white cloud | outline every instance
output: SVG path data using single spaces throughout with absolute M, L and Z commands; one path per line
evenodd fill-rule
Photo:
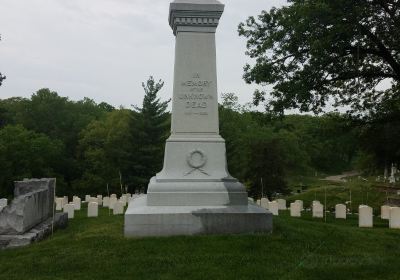
M 47 87 L 74 100 L 88 97 L 100 102 L 105 101 L 116 106 L 122 105 L 127 107 L 131 104 L 141 104 L 143 94 L 141 83 L 151 75 L 163 79 L 166 85 L 162 93 L 165 99 L 169 98 L 172 92 L 174 49 L 174 38 L 168 23 L 168 11 L 169 1 L 162 0 L 0 0 L 0 31 L 3 39 L 0 43 L 0 71 L 8 76 L 0 90 L 0 98 L 15 96 L 23 96 L 27 97 L 40 88 Z M 237 25 L 249 16 L 259 14 L 261 10 L 284 4 L 284 0 L 267 1 L 253 0 L 225 0 L 226 8 L 217 35 L 217 43 L 219 92 L 238 92 L 241 102 L 250 101 L 254 86 L 246 85 L 242 78 L 244 63 L 249 60 L 245 55 L 245 41 L 237 35 Z

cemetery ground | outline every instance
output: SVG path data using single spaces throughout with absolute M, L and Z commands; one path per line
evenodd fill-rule
M 100 207 L 99 218 L 86 218 L 87 210 L 86 205 L 70 221 L 67 229 L 58 231 L 49 239 L 24 248 L 0 251 L 0 271 L 1 279 L 22 279 L 41 280 L 52 279 L 182 279 L 399 279 L 398 268 L 398 261 L 400 257 L 400 230 L 388 230 L 388 222 L 374 216 L 375 227 L 371 229 L 357 228 L 358 219 L 356 215 L 352 215 L 346 220 L 334 220 L 333 214 L 328 214 L 326 223 L 321 219 L 312 219 L 309 212 L 305 212 L 301 218 L 291 218 L 288 211 L 282 211 L 278 217 L 274 217 L 274 230 L 272 234 L 204 236 L 156 238 L 140 238 L 126 239 L 123 235 L 123 215 L 114 216 L 109 214 L 108 209 Z

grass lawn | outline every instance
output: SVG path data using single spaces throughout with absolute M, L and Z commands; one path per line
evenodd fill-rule
M 400 251 L 400 230 L 388 230 L 386 221 L 375 220 L 376 227 L 372 229 L 358 229 L 356 215 L 345 221 L 335 221 L 332 217 L 328 217 L 328 222 L 312 219 L 308 212 L 301 218 L 291 218 L 285 210 L 280 217 L 274 217 L 274 232 L 270 234 L 223 236 L 209 236 L 125 239 L 123 235 L 123 216 L 108 216 L 108 210 L 101 209 L 99 218 L 85 218 L 86 211 L 84 207 L 71 221 L 67 229 L 57 231 L 52 238 L 25 248 L 12 250 L 0 251 L 0 279 L 26 279 L 35 280 L 80 279 L 232 279 L 384 279 L 400 279 L 399 269 Z

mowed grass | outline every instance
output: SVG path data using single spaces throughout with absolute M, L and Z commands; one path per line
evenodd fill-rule
M 283 211 L 279 217 L 274 217 L 274 232 L 269 234 L 179 237 L 157 238 L 140 238 L 126 239 L 123 235 L 123 216 L 109 216 L 107 209 L 101 209 L 99 218 L 86 218 L 86 209 L 83 209 L 71 220 L 67 229 L 57 231 L 51 238 L 24 248 L 0 251 L 0 279 L 27 279 L 34 280 L 81 279 L 244 279 L 399 279 L 400 242 L 400 230 L 389 230 L 387 222 L 376 218 L 376 227 L 372 229 L 361 229 L 357 227 L 357 217 L 353 216 L 345 221 L 338 221 L 329 216 L 326 224 L 322 219 L 312 219 L 307 211 L 302 218 L 290 218 L 287 211 Z

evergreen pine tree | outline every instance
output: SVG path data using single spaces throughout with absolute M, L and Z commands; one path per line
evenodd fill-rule
M 147 190 L 148 183 L 151 177 L 161 170 L 163 162 L 164 147 L 165 141 L 168 136 L 170 116 L 166 109 L 170 100 L 162 102 L 157 95 L 165 83 L 160 79 L 157 83 L 151 75 L 146 83 L 142 83 L 145 93 L 142 108 L 135 107 L 136 110 L 133 113 L 132 127 L 133 141 L 133 176 L 132 180 L 135 188 L 139 188 Z

